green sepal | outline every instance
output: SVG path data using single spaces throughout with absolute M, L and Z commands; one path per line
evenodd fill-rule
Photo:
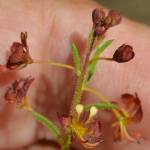
M 91 62 L 93 63 L 89 64 L 88 69 L 87 81 L 89 81 L 93 75 L 95 71 L 97 63 L 98 63 L 98 59 L 96 58 L 99 58 L 103 51 L 111 44 L 113 40 L 109 40 L 105 42 L 104 41 L 104 45 L 103 43 L 102 46 L 96 48 L 96 50 L 93 57 L 92 56 Z
M 41 114 L 37 112 L 33 111 L 31 111 L 31 113 L 36 119 L 38 121 L 49 130 L 56 139 L 58 139 L 60 135 L 60 131 L 56 125 L 51 121 L 47 118 Z

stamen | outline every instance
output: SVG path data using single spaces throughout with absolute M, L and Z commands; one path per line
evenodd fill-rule
M 86 122 L 86 124 L 89 123 L 92 118 L 97 114 L 98 110 L 95 106 L 92 106 L 90 109 L 89 117 Z
M 79 119 L 84 109 L 84 106 L 81 104 L 77 104 L 75 108 L 76 111 L 78 115 L 78 119 Z

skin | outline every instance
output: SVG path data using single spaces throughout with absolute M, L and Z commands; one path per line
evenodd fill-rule
M 75 42 L 80 51 L 81 56 L 84 54 L 85 40 L 92 26 L 91 15 L 91 11 L 96 7 L 100 7 L 96 3 L 86 0 L 71 0 L 73 1 L 65 0 L 61 1 L 49 0 L 39 0 L 38 3 L 34 0 L 26 1 L 18 1 L 20 0 L 9 1 L 1 0 L 0 3 L 0 43 L 1 47 L 0 56 L 0 63 L 5 65 L 6 61 L 7 53 L 12 42 L 19 40 L 19 35 L 21 31 L 28 31 L 28 41 L 31 55 L 34 59 L 47 60 L 53 60 L 59 62 L 73 64 L 70 52 L 70 43 Z M 0 111 L 0 149 L 17 149 L 29 145 L 42 138 L 52 139 L 51 137 L 34 119 L 30 114 L 22 110 L 18 110 L 14 104 L 8 104 L 3 100 L 3 96 L 9 84 L 15 79 L 32 75 L 35 79 L 33 84 L 28 93 L 28 98 L 32 106 L 37 110 L 53 120 L 58 121 L 56 112 L 62 113 L 67 113 L 70 105 L 73 92 L 74 82 L 73 83 L 74 76 L 70 71 L 56 68 L 41 64 L 42 65 L 35 65 L 37 64 L 28 66 L 28 67 L 18 72 L 12 71 L 14 72 L 7 71 L 0 66 L 0 96 L 1 100 Z M 116 39 L 113 43 L 103 55 L 109 57 L 113 54 L 115 49 L 119 47 L 122 43 L 127 43 L 133 46 L 136 56 L 134 60 L 128 63 L 121 64 L 104 61 L 98 64 L 97 70 L 91 82 L 91 86 L 99 90 L 111 100 L 118 100 L 120 95 L 125 92 L 132 93 L 137 92 L 141 100 L 144 111 L 144 117 L 142 122 L 138 125 L 132 126 L 130 129 L 135 131 L 139 130 L 147 139 L 141 145 L 133 144 L 128 144 L 127 142 L 119 143 L 113 143 L 112 138 L 112 132 L 110 132 L 110 128 L 107 124 L 107 119 L 102 123 L 108 132 L 104 131 L 106 141 L 100 145 L 101 149 L 108 150 L 131 149 L 142 150 L 140 149 L 148 150 L 150 145 L 148 141 L 150 133 L 148 125 L 150 111 L 149 110 L 149 86 L 150 72 L 149 65 L 150 61 L 149 57 L 150 53 L 149 48 L 149 44 L 150 32 L 149 27 L 133 22 L 124 18 L 121 24 L 111 29 L 107 32 L 106 37 L 110 39 Z M 98 100 L 95 96 L 87 95 L 86 100 L 94 102 Z M 37 149 L 38 148 L 33 147 L 29 149 Z

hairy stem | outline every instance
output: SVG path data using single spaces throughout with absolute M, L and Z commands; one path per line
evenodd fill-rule
M 81 75 L 78 77 L 76 85 L 74 94 L 72 103 L 70 111 L 71 115 L 73 115 L 75 106 L 80 103 L 82 94 L 82 91 L 83 93 L 82 89 L 84 82 L 87 71 L 87 69 L 90 57 L 93 47 L 95 39 L 95 37 L 93 37 L 88 51 L 87 52 L 84 64 L 83 63 L 83 68 L 81 72 Z

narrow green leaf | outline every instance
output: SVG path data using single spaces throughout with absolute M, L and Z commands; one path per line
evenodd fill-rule
M 101 46 L 96 48 L 96 50 L 94 56 L 93 56 L 91 61 L 94 60 L 96 60 L 92 62 L 88 67 L 88 74 L 87 81 L 89 81 L 93 75 L 95 71 L 97 63 L 98 63 L 98 59 L 95 59 L 101 56 L 99 55 L 111 44 L 113 40 L 109 40 L 107 41 Z
M 36 119 L 38 121 L 50 131 L 56 139 L 60 136 L 60 131 L 54 123 L 44 116 L 37 112 L 33 111 L 31 112 L 32 114 Z
M 99 103 L 86 105 L 85 108 L 86 111 L 89 111 L 92 106 L 94 106 L 98 109 L 116 109 L 117 107 L 117 105 L 110 103 L 105 102 L 101 102 Z
M 81 68 L 80 57 L 78 51 L 78 50 L 75 44 L 73 43 L 71 46 L 73 57 L 74 62 L 77 74 L 79 71 L 80 73 Z

